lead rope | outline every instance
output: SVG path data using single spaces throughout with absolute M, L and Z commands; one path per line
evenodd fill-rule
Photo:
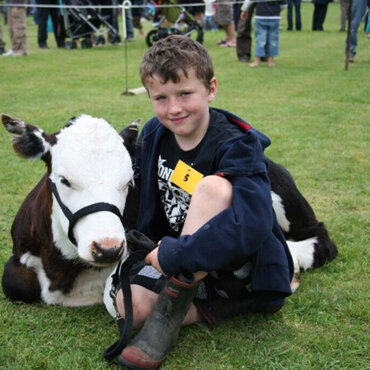
M 117 319 L 117 323 L 119 330 L 120 339 L 114 343 L 105 350 L 103 355 L 106 360 L 110 361 L 117 357 L 127 345 L 130 339 L 132 331 L 133 323 L 133 318 L 132 301 L 130 285 L 129 276 L 129 272 L 132 265 L 127 259 L 126 262 L 121 266 L 120 273 L 120 282 L 123 294 L 124 299 L 125 319 L 120 317 Z
M 110 361 L 117 357 L 128 344 L 131 337 L 133 325 L 133 313 L 131 292 L 129 274 L 130 270 L 133 264 L 144 259 L 146 255 L 156 247 L 156 244 L 143 234 L 135 230 L 130 230 L 126 236 L 127 241 L 130 251 L 130 256 L 117 270 L 124 299 L 123 299 L 125 314 L 125 319 L 117 316 L 117 323 L 119 330 L 120 339 L 107 348 L 104 352 L 103 355 L 106 360 Z

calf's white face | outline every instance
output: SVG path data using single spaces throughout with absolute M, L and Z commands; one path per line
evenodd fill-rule
M 116 206 L 122 215 L 124 209 L 129 185 L 132 181 L 133 173 L 131 160 L 122 139 L 114 129 L 105 120 L 82 115 L 76 119 L 73 125 L 63 129 L 57 136 L 57 143 L 51 147 L 51 171 L 50 178 L 56 185 L 60 198 L 72 213 L 92 204 L 100 202 L 110 203 Z M 76 224 L 73 230 L 77 245 L 73 245 L 68 238 L 69 222 L 54 197 L 52 209 L 52 228 L 55 244 L 66 258 L 72 258 L 79 257 L 89 263 L 99 265 L 105 262 L 96 262 L 94 255 L 101 249 L 120 248 L 123 254 L 122 259 L 127 253 L 125 231 L 119 217 L 112 212 L 102 211 L 84 216 Z
M 55 245 L 67 259 L 79 258 L 89 264 L 97 266 L 104 266 L 116 263 L 119 259 L 125 259 L 128 255 L 125 233 L 121 218 L 124 210 L 129 187 L 133 180 L 133 172 L 131 159 L 128 151 L 124 144 L 124 136 L 126 142 L 136 140 L 138 128 L 138 121 L 128 126 L 119 135 L 112 126 L 102 119 L 84 115 L 73 119 L 59 132 L 55 134 L 48 134 L 36 126 L 31 125 L 11 116 L 2 115 L 2 121 L 7 131 L 14 134 L 13 145 L 16 152 L 26 158 L 43 159 L 47 165 L 49 171 L 50 187 L 54 190 L 52 194 L 51 215 L 42 215 L 46 217 L 51 217 L 53 238 Z M 108 208 L 99 209 L 78 219 L 73 228 L 62 207 L 66 207 L 70 213 L 74 214 L 83 208 L 98 203 L 110 204 Z M 70 227 L 74 235 L 68 235 Z

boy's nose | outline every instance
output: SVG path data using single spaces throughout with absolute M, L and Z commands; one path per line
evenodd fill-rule
M 177 99 L 174 99 L 170 101 L 169 109 L 169 113 L 173 114 L 177 114 L 181 112 L 182 110 L 181 106 L 178 102 Z

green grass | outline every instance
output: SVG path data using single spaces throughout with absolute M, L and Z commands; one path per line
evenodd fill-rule
M 283 17 L 281 36 L 281 55 L 276 59 L 277 67 L 271 70 L 264 65 L 252 69 L 236 60 L 235 50 L 218 48 L 215 43 L 223 36 L 223 32 L 206 33 L 205 44 L 213 59 L 220 90 L 213 105 L 230 110 L 241 116 L 272 138 L 272 144 L 266 154 L 289 169 L 320 220 L 324 221 L 339 250 L 338 259 L 322 268 L 304 273 L 298 291 L 288 299 L 283 310 L 272 316 L 239 317 L 223 322 L 211 332 L 202 326 L 187 327 L 181 331 L 177 344 L 163 368 L 170 369 L 370 369 L 369 329 L 369 239 L 370 201 L 369 197 L 370 89 L 369 78 L 370 56 L 369 39 L 360 31 L 357 61 L 344 71 L 344 34 L 339 32 L 339 3 L 330 3 L 324 32 L 310 32 L 313 4 L 303 3 L 303 32 L 286 32 L 286 13 Z M 37 49 L 36 28 L 29 17 L 28 32 L 30 56 L 26 58 L 0 58 L 0 111 L 17 116 L 48 131 L 56 131 L 66 123 L 70 117 L 83 113 L 104 117 L 119 129 L 140 116 L 144 122 L 154 114 L 146 95 L 122 96 L 123 91 L 139 86 L 138 64 L 146 48 L 143 40 L 138 38 L 128 45 L 128 77 L 125 76 L 125 48 L 106 45 L 101 48 L 68 51 L 56 49 L 53 35 L 49 34 L 50 51 Z M 65 308 L 57 306 L 12 304 L 0 292 L 0 369 L 105 369 L 119 367 L 105 363 L 102 357 L 102 351 L 117 338 L 116 326 L 102 306 L 82 308 Z M 0 130 L 0 275 L 11 252 L 10 226 L 21 202 L 44 172 L 44 165 L 39 162 L 31 163 L 17 158 L 12 149 L 10 134 Z

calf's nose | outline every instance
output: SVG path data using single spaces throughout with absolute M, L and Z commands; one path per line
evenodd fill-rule
M 95 241 L 92 244 L 92 249 L 91 253 L 93 258 L 95 262 L 102 263 L 113 263 L 118 261 L 122 256 L 124 251 L 125 245 L 125 240 L 120 243 L 117 241 L 112 242 L 112 240 L 108 240 L 99 242 Z

